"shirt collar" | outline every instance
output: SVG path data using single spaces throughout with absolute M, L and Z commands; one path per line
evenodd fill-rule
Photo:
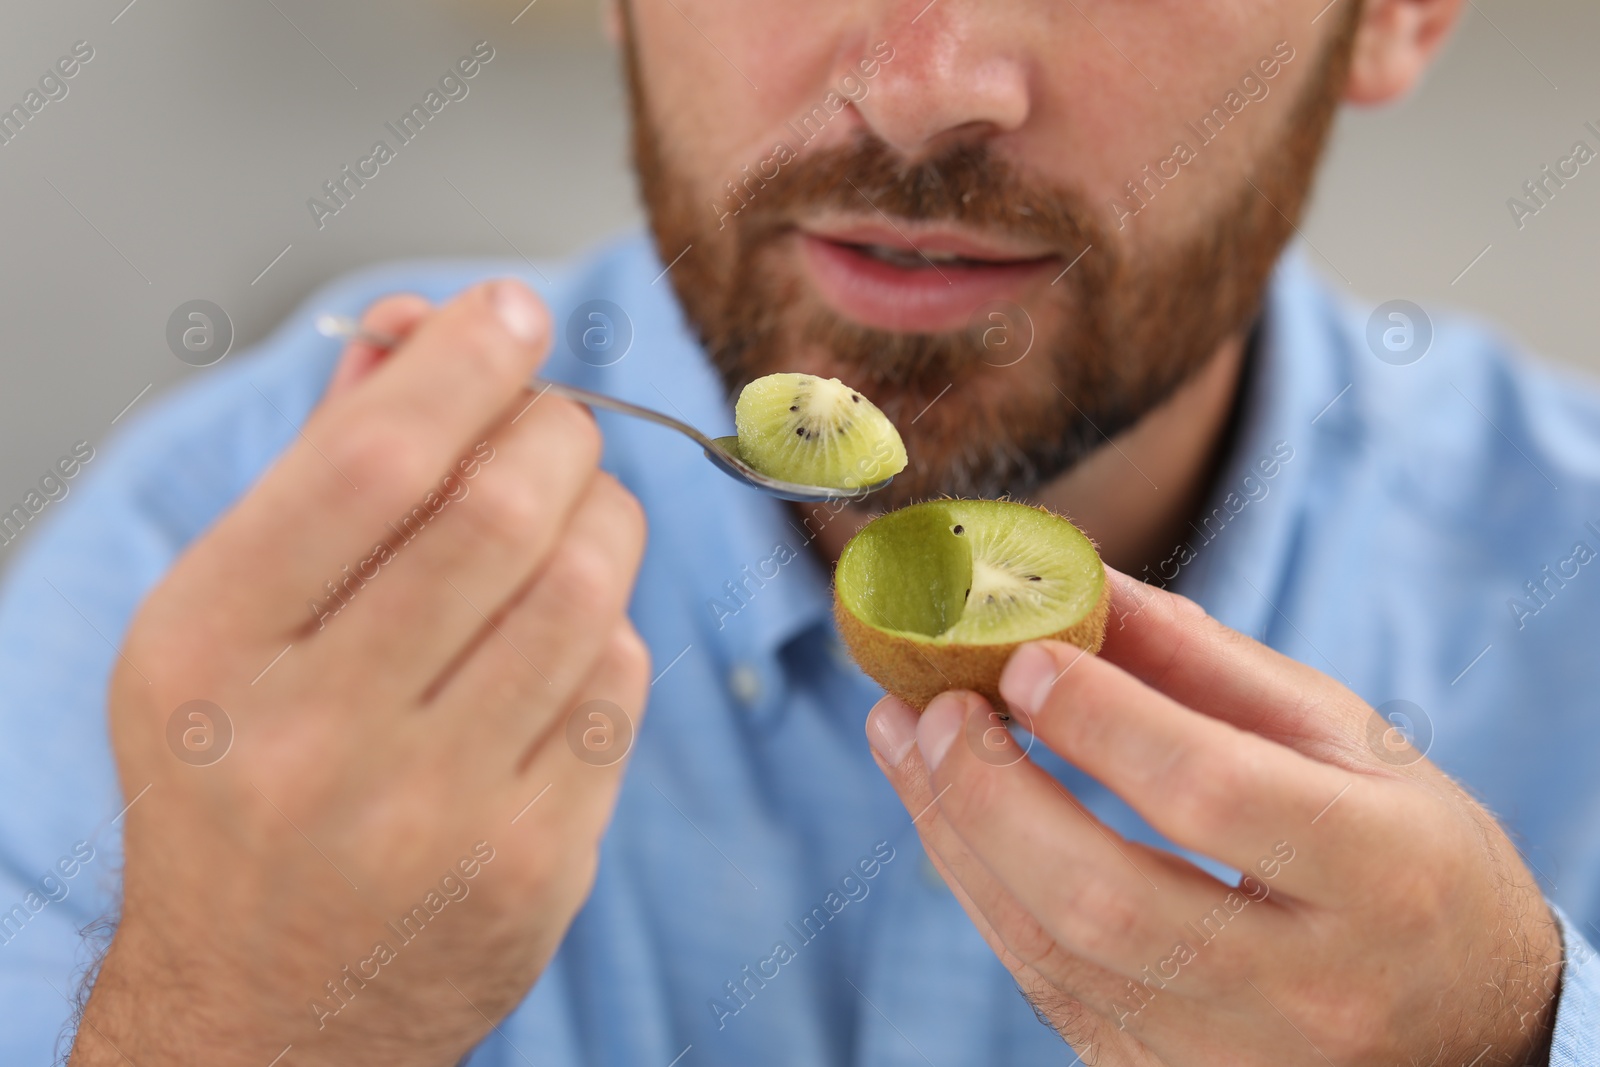
M 1261 639 L 1285 620 L 1280 604 L 1299 532 L 1316 482 L 1319 459 L 1327 454 L 1329 441 L 1351 434 L 1349 347 L 1340 325 L 1340 311 L 1297 247 L 1282 257 L 1269 283 L 1247 379 L 1243 386 L 1235 438 L 1187 544 L 1173 548 L 1179 558 L 1189 555 L 1172 585 L 1228 626 Z

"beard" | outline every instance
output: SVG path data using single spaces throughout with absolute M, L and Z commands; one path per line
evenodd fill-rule
M 964 144 L 911 164 L 871 133 L 857 133 L 849 143 L 797 154 L 752 191 L 735 218 L 719 219 L 722 189 L 701 189 L 677 167 L 649 110 L 630 24 L 625 49 L 635 165 L 661 263 L 694 246 L 669 272 L 684 313 L 732 397 L 754 378 L 788 370 L 840 378 L 871 398 L 898 427 L 910 459 L 905 471 L 863 503 L 866 511 L 888 510 L 935 496 L 1028 498 L 1160 405 L 1211 361 L 1226 341 L 1244 334 L 1257 315 L 1265 284 L 1304 207 L 1347 75 L 1361 5 L 1352 4 L 1274 142 L 1253 159 L 1248 177 L 1194 233 L 1141 251 L 1119 236 L 1139 226 L 1132 217 L 1110 226 L 1077 189 L 1024 173 L 984 142 Z M 986 305 L 965 330 L 936 333 L 897 332 L 863 326 L 834 312 L 812 292 L 799 264 L 797 224 L 826 212 L 952 223 L 1057 249 L 1064 273 L 1027 307 Z

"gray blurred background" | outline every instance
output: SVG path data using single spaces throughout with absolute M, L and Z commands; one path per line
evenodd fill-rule
M 236 326 L 235 351 L 256 340 L 319 284 L 377 259 L 436 254 L 563 256 L 636 223 L 640 216 L 627 166 L 623 92 L 592 0 L 232 0 L 70 0 L 31 2 L 0 12 L 0 106 L 15 102 L 80 38 L 96 55 L 0 154 L 0 319 L 5 325 L 0 381 L 0 510 L 8 509 L 76 439 L 102 445 L 121 410 L 197 373 L 167 350 L 165 324 L 177 305 L 201 297 L 223 306 Z M 1600 5 L 1591 0 L 1470 0 L 1464 24 L 1426 86 L 1403 107 L 1344 116 L 1305 236 L 1325 274 L 1368 304 L 1405 297 L 1434 312 L 1454 305 L 1500 321 L 1509 333 L 1551 358 L 1600 372 L 1596 334 L 1600 164 L 1589 166 L 1519 233 L 1505 201 L 1582 137 L 1600 144 L 1583 123 L 1600 124 Z M 497 58 L 346 209 L 318 232 L 304 203 L 481 38 L 493 44 Z M 15 555 L 16 544 L 0 550 L 0 568 Z

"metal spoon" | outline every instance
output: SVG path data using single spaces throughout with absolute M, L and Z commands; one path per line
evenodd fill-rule
M 672 429 L 690 438 L 701 446 L 707 459 L 732 478 L 775 497 L 797 502 L 825 502 L 841 499 L 860 499 L 887 486 L 893 477 L 852 490 L 797 484 L 772 478 L 754 469 L 739 457 L 737 436 L 710 438 L 694 427 L 660 412 L 588 390 L 535 377 L 527 384 L 541 394 L 548 392 L 588 405 L 647 420 Z M 385 350 L 395 347 L 399 339 L 364 330 L 354 318 L 323 312 L 315 321 L 316 330 L 325 337 L 340 339 L 358 339 Z

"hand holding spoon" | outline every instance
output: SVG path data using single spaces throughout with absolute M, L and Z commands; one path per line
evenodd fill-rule
M 840 499 L 858 499 L 884 488 L 892 481 L 893 475 L 867 485 L 845 488 L 803 484 L 774 478 L 756 470 L 740 456 L 738 436 L 709 437 L 691 425 L 660 412 L 588 390 L 535 377 L 528 385 L 540 394 L 550 392 L 587 405 L 650 421 L 677 431 L 701 446 L 707 459 L 729 476 L 754 488 L 781 499 L 803 502 L 825 502 Z M 366 331 L 351 317 L 325 313 L 317 317 L 316 328 L 322 336 L 338 339 L 358 339 L 384 350 L 395 347 L 399 339 Z

